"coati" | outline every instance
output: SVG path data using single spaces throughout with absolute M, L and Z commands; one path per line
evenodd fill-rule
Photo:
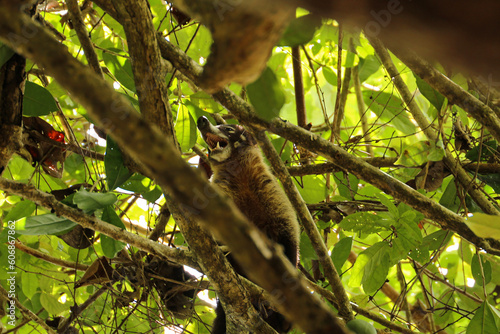
M 254 137 L 240 125 L 212 125 L 206 117 L 200 117 L 197 122 L 197 126 L 201 133 L 204 140 L 208 146 L 210 166 L 213 172 L 211 181 L 224 192 L 231 197 L 239 209 L 257 228 L 263 232 L 272 240 L 282 245 L 286 256 L 296 266 L 298 261 L 299 233 L 299 226 L 294 209 L 279 184 L 266 165 L 261 152 Z M 267 309 L 261 316 L 280 333 L 287 333 L 292 325 L 286 321 L 282 315 Z M 226 332 L 226 323 L 225 314 L 220 302 L 217 303 L 216 316 L 212 329 L 212 334 L 221 334 Z M 240 267 L 228 257 L 238 273 L 244 275 Z M 252 302 L 257 309 L 261 309 L 257 302 Z

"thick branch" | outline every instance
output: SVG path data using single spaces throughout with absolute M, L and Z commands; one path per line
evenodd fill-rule
M 165 134 L 176 140 L 173 127 L 172 116 L 168 99 L 166 85 L 161 71 L 156 70 L 162 66 L 161 57 L 156 40 L 157 36 L 155 32 L 148 7 L 143 0 L 125 2 L 113 1 L 126 32 L 140 107 L 145 119 L 153 123 L 159 124 Z M 259 315 L 251 303 L 245 290 L 239 282 L 239 277 L 234 271 L 212 237 L 193 220 L 191 215 L 187 215 L 179 209 L 172 199 L 165 193 L 168 207 L 191 249 L 198 255 L 198 261 L 203 271 L 209 278 L 225 306 L 227 314 L 237 313 L 239 324 L 234 325 L 241 330 L 245 328 L 251 329 L 257 333 L 276 333 L 269 325 L 261 320 Z M 228 328 L 234 324 L 228 323 Z
M 21 142 L 22 138 L 22 112 L 24 87 L 26 78 L 25 69 L 26 60 L 20 55 L 14 54 L 0 69 L 0 174 L 1 176 L 9 162 L 13 154 L 19 150 L 22 146 Z
M 162 60 L 158 47 L 156 31 L 153 24 L 149 7 L 145 0 L 136 0 L 126 1 L 112 0 L 126 34 L 128 47 L 131 59 L 132 68 L 140 109 L 145 119 L 152 123 L 157 125 L 178 146 L 177 139 L 174 133 L 172 114 L 168 98 L 168 94 L 164 74 Z

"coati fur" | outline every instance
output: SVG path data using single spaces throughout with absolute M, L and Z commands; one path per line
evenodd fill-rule
M 240 125 L 212 125 L 206 117 L 200 117 L 196 123 L 204 140 L 208 144 L 210 166 L 213 172 L 211 181 L 232 199 L 240 210 L 248 219 L 252 223 L 272 240 L 282 245 L 286 256 L 296 266 L 298 262 L 299 238 L 300 231 L 295 211 L 284 192 L 264 161 L 262 154 L 254 137 Z M 286 321 L 282 315 L 269 309 L 261 312 L 261 316 L 276 330 L 281 333 L 287 333 L 292 325 Z M 212 334 L 221 334 L 226 332 L 226 323 L 225 314 L 220 302 L 217 303 L 216 316 L 212 330 Z M 230 262 L 238 273 L 244 275 L 243 270 L 229 257 Z M 259 310 L 261 306 L 254 302 L 254 306 Z

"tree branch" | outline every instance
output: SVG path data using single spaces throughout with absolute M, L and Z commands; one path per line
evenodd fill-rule
M 136 235 L 101 220 L 95 217 L 84 214 L 82 211 L 68 206 L 56 200 L 54 196 L 41 191 L 32 186 L 22 183 L 0 178 L 0 189 L 6 192 L 18 195 L 48 209 L 53 210 L 56 214 L 69 219 L 79 224 L 83 227 L 89 228 L 109 236 L 114 239 L 131 245 L 147 252 L 164 257 L 174 262 L 196 268 L 198 265 L 192 253 L 169 247 Z
M 361 84 L 359 76 L 359 65 L 353 66 L 352 73 L 353 84 L 355 91 L 356 99 L 357 103 L 358 111 L 362 127 L 363 138 L 367 143 L 367 150 L 370 157 L 373 157 L 373 146 L 371 142 L 371 137 L 369 129 L 367 113 L 366 111 L 362 93 L 361 88 Z
M 305 104 L 304 90 L 302 74 L 302 68 L 300 50 L 299 46 L 294 46 L 291 48 L 292 52 L 292 59 L 294 82 L 294 86 L 296 107 L 297 121 L 297 125 L 306 128 L 307 120 Z
M 99 76 L 103 77 L 103 73 L 101 68 L 99 64 L 99 61 L 94 49 L 93 44 L 90 38 L 84 22 L 83 20 L 82 13 L 78 4 L 77 0 L 66 0 L 68 10 L 71 15 L 71 20 L 74 28 L 82 47 L 84 51 L 85 56 L 88 62 L 91 67 Z
M 175 146 L 179 146 L 175 135 L 171 111 L 168 99 L 168 93 L 164 75 L 162 60 L 158 47 L 156 31 L 153 24 L 149 7 L 146 0 L 132 0 L 124 2 L 117 0 L 112 0 L 120 21 L 124 28 L 131 60 L 133 75 L 141 112 L 146 120 L 158 126 L 173 141 Z
M 343 169 L 333 163 L 323 163 L 319 164 L 302 166 L 292 166 L 287 168 L 291 176 L 302 176 L 307 175 L 318 174 L 333 173 L 342 171 Z M 384 158 L 377 157 L 375 158 L 366 158 L 362 160 L 373 166 L 378 168 L 385 167 L 397 167 L 393 164 L 399 159 L 397 157 L 391 158 Z
M 392 79 L 394 84 L 415 120 L 430 141 L 436 142 L 439 138 L 438 134 L 433 128 L 416 102 L 393 63 L 388 52 L 382 42 L 375 37 L 368 35 L 367 38 L 384 65 Z M 486 213 L 496 215 L 500 215 L 500 213 L 495 207 L 484 195 L 474 181 L 454 158 L 451 152 L 445 148 L 446 154 L 443 160 L 448 168 L 452 171 L 453 175 L 457 178 L 473 199 L 481 208 Z M 477 103 L 483 105 L 484 109 L 488 107 L 482 104 L 478 99 Z
M 403 51 L 397 50 L 393 50 L 394 54 L 417 75 L 437 91 L 447 98 L 450 104 L 456 104 L 466 111 L 487 129 L 497 142 L 500 142 L 500 120 L 492 109 L 463 89 L 436 69 L 429 63 L 422 59 L 412 52 L 407 50 Z
M 349 90 L 351 78 L 352 71 L 352 67 L 347 67 L 344 71 L 344 76 L 342 82 L 340 93 L 338 100 L 339 102 L 338 106 L 338 110 L 336 110 L 334 122 L 335 128 L 336 133 L 335 134 L 340 143 L 340 131 L 342 123 L 344 119 L 345 113 L 345 107 Z
M 37 250 L 29 247 L 18 241 L 15 242 L 15 247 L 20 250 L 27 254 L 31 255 L 35 257 L 43 260 L 50 263 L 63 267 L 75 270 L 86 271 L 89 266 L 82 264 L 56 258 L 44 253 Z
M 24 87 L 26 78 L 25 67 L 26 61 L 21 55 L 13 54 L 10 59 L 3 64 L 0 68 L 0 175 L 2 175 L 12 156 L 15 152 L 19 151 L 22 146 L 22 117 L 23 97 Z

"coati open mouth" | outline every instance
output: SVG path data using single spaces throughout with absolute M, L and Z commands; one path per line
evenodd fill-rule
M 200 131 L 205 142 L 207 143 L 209 151 L 209 157 L 212 162 L 217 162 L 222 163 L 232 156 L 234 141 L 231 136 L 235 131 L 235 127 L 226 125 L 213 126 L 207 118 L 201 115 L 197 122 L 197 126 Z
M 223 149 L 228 145 L 228 141 L 225 139 L 214 134 L 208 132 L 206 133 L 205 134 L 205 140 L 208 145 L 212 151 L 215 150 L 219 149 Z

